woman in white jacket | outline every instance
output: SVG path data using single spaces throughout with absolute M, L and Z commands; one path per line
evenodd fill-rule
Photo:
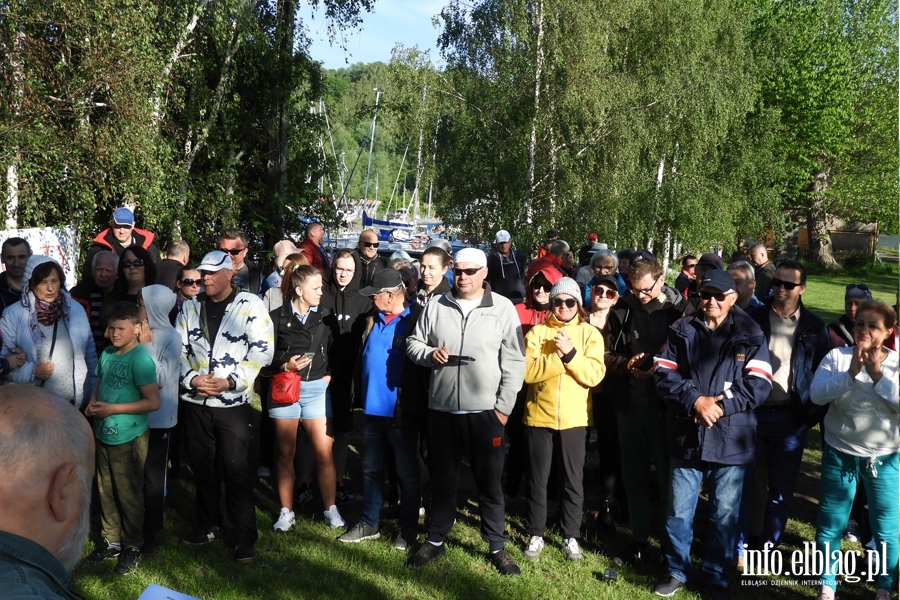
M 884 302 L 868 300 L 859 305 L 853 331 L 855 346 L 835 348 L 823 359 L 815 374 L 810 393 L 813 403 L 830 406 L 823 423 L 825 445 L 822 452 L 819 508 L 815 545 L 827 557 L 840 548 L 842 534 L 846 528 L 858 481 L 862 482 L 867 495 L 871 527 L 879 554 L 885 566 L 874 573 L 877 600 L 890 600 L 898 579 L 898 458 L 898 387 L 898 353 L 882 346 L 896 322 L 896 313 Z M 829 563 L 821 578 L 820 600 L 833 600 L 836 588 L 835 564 L 828 558 Z
M 45 256 L 30 256 L 23 275 L 24 287 L 21 301 L 8 307 L 0 318 L 0 330 L 3 340 L 1 355 L 8 355 L 18 348 L 24 352 L 25 362 L 7 374 L 6 382 L 37 385 L 58 394 L 80 409 L 92 393 L 96 383 L 97 356 L 89 322 L 82 306 L 71 299 L 64 286 L 65 278 L 63 270 L 55 260 Z

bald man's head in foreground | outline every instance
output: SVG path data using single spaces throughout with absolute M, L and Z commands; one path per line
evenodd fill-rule
M 89 530 L 89 511 L 91 483 L 94 470 L 94 442 L 92 432 L 85 418 L 69 403 L 51 392 L 29 385 L 0 386 L 0 530 L 32 540 L 50 552 L 70 571 L 78 561 Z

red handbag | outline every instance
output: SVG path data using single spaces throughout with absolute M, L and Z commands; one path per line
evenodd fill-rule
M 272 376 L 270 397 L 272 402 L 276 404 L 291 404 L 295 403 L 299 400 L 301 380 L 299 373 L 281 371 Z

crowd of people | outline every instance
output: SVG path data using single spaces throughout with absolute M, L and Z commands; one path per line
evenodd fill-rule
M 896 308 L 874 299 L 866 284 L 847 284 L 844 316 L 828 326 L 802 303 L 807 274 L 803 264 L 787 257 L 774 263 L 761 243 L 726 264 L 718 254 L 686 255 L 671 288 L 662 265 L 649 250 L 611 250 L 592 233 L 577 253 L 552 230 L 532 262 L 515 248 L 509 231 L 497 231 L 492 252 L 466 247 L 452 255 L 446 240 L 433 239 L 416 259 L 401 251 L 386 259 L 374 231 L 363 231 L 355 248 L 326 250 L 322 225 L 313 222 L 299 245 L 286 239 L 273 247 L 275 269 L 269 276 L 249 259 L 248 237 L 239 230 L 223 231 L 217 247 L 193 265 L 187 243 L 174 240 L 160 258 L 151 233 L 136 229 L 133 211 L 119 207 L 89 252 L 83 279 L 67 293 L 63 269 L 53 259 L 32 254 L 25 239 L 11 238 L 2 244 L 0 374 L 8 385 L 0 389 L 0 585 L 24 584 L 51 597 L 68 597 L 66 570 L 77 563 L 86 536 L 92 479 L 96 482 L 102 540 L 84 560 L 90 564 L 116 559 L 115 573 L 128 574 L 163 544 L 163 513 L 168 475 L 188 463 L 194 476 L 196 527 L 178 536 L 186 544 L 204 544 L 226 537 L 238 564 L 252 562 L 258 537 L 253 493 L 258 477 L 273 477 L 281 509 L 273 518 L 272 532 L 285 535 L 297 523 L 296 507 L 321 499 L 323 519 L 344 544 L 380 538 L 383 503 L 400 501 L 391 546 L 408 553 L 407 566 L 419 569 L 444 555 L 456 514 L 463 465 L 471 470 L 488 561 L 504 576 L 521 575 L 508 546 L 507 514 L 522 500 L 527 539 L 521 553 L 532 561 L 543 555 L 547 528 L 558 522 L 564 559 L 582 561 L 586 448 L 596 428 L 600 505 L 590 515 L 598 528 L 613 533 L 625 513 L 631 541 L 619 559 L 662 570 L 654 594 L 671 597 L 691 580 L 695 513 L 702 487 L 709 498 L 709 513 L 700 576 L 705 598 L 729 598 L 729 581 L 749 550 L 778 549 L 784 535 L 810 431 L 818 423 L 824 440 L 815 546 L 837 548 L 843 538 L 884 548 L 886 569 L 875 576 L 876 600 L 889 600 L 898 583 L 898 340 Z M 348 439 L 356 426 L 363 436 L 361 478 L 348 478 Z M 347 483 L 361 480 L 362 506 L 358 522 L 349 526 L 337 506 L 355 498 Z M 833 600 L 839 582 L 830 563 L 820 575 L 819 600 Z M 11 509 L 7 500 L 22 485 L 39 501 Z M 264 407 L 256 437 L 251 401 L 257 393 Z M 23 479 L 40 462 L 41 481 Z M 259 465 L 251 465 L 252 444 L 259 444 Z M 53 456 L 42 443 L 58 435 Z M 38 517 L 47 521 L 46 531 L 29 523 Z M 426 538 L 418 543 L 422 513 Z

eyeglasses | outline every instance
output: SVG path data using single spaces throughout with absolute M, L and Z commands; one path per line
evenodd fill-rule
M 481 266 L 477 268 L 468 268 L 464 269 L 460 268 L 453 268 L 452 270 L 455 276 L 458 277 L 462 276 L 464 274 L 471 277 L 477 274 L 481 270 Z
M 859 289 L 863 291 L 869 291 L 870 288 L 867 285 L 863 284 L 849 284 L 847 285 L 846 286 L 846 291 L 849 291 L 855 289 Z M 774 286 L 774 281 L 773 284 Z
M 552 285 L 548 283 L 535 282 L 531 286 L 533 290 L 538 291 L 542 290 L 548 292 L 552 289 Z
M 248 249 L 245 247 L 243 248 L 238 248 L 226 249 L 222 248 L 221 251 L 225 252 L 233 256 L 236 256 Z
M 615 271 L 616 267 L 615 265 L 598 265 L 593 268 L 598 269 L 602 272 L 611 272 Z
M 367 248 L 379 248 L 380 243 L 378 242 L 367 242 L 361 241 L 360 244 Z
M 201 280 L 197 279 L 185 278 L 179 281 L 184 286 L 202 286 Z
M 776 278 L 772 280 L 771 285 L 773 287 L 783 287 L 785 290 L 790 291 L 801 285 L 800 283 L 788 282 Z
M 657 280 L 650 288 L 646 289 L 641 289 L 633 288 L 633 293 L 646 296 L 650 296 L 653 292 L 660 280 Z
M 601 285 L 596 285 L 593 289 L 598 295 L 604 297 L 608 299 L 615 299 L 618 295 L 617 291 L 607 288 Z
M 578 304 L 577 300 L 571 298 L 567 299 L 557 297 L 552 300 L 552 306 L 558 308 L 564 305 L 569 309 L 573 308 Z
M 145 263 L 142 259 L 136 259 L 132 261 L 124 260 L 121 263 L 124 268 L 138 268 L 143 267 Z
M 716 293 L 705 291 L 701 291 L 699 295 L 700 295 L 701 300 L 708 301 L 713 298 L 720 303 L 725 301 L 726 297 L 733 294 L 735 292 L 721 293 Z

